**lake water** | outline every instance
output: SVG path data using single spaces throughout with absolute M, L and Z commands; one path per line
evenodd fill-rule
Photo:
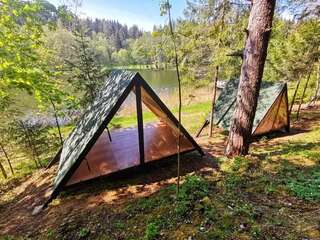
M 177 87 L 178 85 L 177 81 L 176 72 L 172 70 L 150 70 L 146 69 L 140 70 L 141 69 L 130 70 L 133 71 L 138 71 L 141 75 L 149 84 L 156 92 L 158 94 L 170 95 Z M 27 94 L 23 92 L 17 96 L 17 101 L 14 108 L 20 111 L 25 114 L 32 113 L 36 110 L 36 104 L 34 100 L 34 97 Z
M 149 83 L 152 88 L 158 92 L 164 92 L 162 91 L 169 93 L 173 91 L 174 89 L 178 87 L 176 72 L 172 70 L 135 70 L 133 71 L 138 71 L 145 80 Z

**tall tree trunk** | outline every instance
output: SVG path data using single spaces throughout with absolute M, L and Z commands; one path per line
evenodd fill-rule
M 19 121 L 19 123 L 23 130 L 27 140 L 30 150 L 31 150 L 34 162 L 35 162 L 36 168 L 39 168 L 39 164 L 42 168 L 40 161 L 39 163 L 37 159 L 37 154 L 35 149 L 35 145 L 34 147 L 32 139 L 29 133 L 29 131 L 22 121 Z
M 14 175 L 14 171 L 12 166 L 11 161 L 7 152 L 4 147 L 4 146 L 0 141 L 0 148 L 4 154 L 10 168 L 12 175 Z
M 276 0 L 257 0 L 252 1 L 252 5 L 247 32 L 247 37 L 239 85 L 237 96 L 235 111 L 232 118 L 226 153 L 229 157 L 237 155 L 247 155 L 249 150 L 251 139 L 253 125 L 260 88 L 261 81 L 263 76 L 264 67 L 267 54 L 268 45 L 270 37 Z
M 170 2 L 169 0 L 165 0 L 164 5 L 165 3 L 165 8 L 167 11 L 168 16 L 169 20 L 169 27 L 174 49 L 174 61 L 178 84 L 179 101 L 178 112 L 178 141 L 177 145 L 178 149 L 177 158 L 177 195 L 179 194 L 180 188 L 180 167 L 181 139 L 182 111 L 182 97 L 181 80 L 180 76 L 179 63 L 177 49 L 176 36 L 173 29 L 173 24 L 171 16 L 171 7 Z
M 216 72 L 214 80 L 213 89 L 213 94 L 211 110 L 210 115 L 210 120 L 209 133 L 209 137 L 212 137 L 213 125 L 214 125 L 213 120 L 214 122 L 214 111 L 216 99 L 217 84 L 218 80 L 219 68 L 219 66 L 216 66 Z

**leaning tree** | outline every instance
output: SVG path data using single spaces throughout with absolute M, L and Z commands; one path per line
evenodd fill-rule
M 272 23 L 276 0 L 253 0 L 252 3 L 247 31 L 247 36 L 244 53 L 240 79 L 236 102 L 236 106 L 231 123 L 230 131 L 226 151 L 226 155 L 230 157 L 238 155 L 247 155 L 248 153 L 251 140 L 251 136 L 261 82 L 262 80 L 268 45 L 271 33 Z

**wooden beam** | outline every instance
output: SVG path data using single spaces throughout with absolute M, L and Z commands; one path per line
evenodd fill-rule
M 139 147 L 140 159 L 140 163 L 142 166 L 145 162 L 144 145 L 144 138 L 143 119 L 142 107 L 141 92 L 141 85 L 139 79 L 137 79 L 135 83 L 136 104 L 137 116 L 138 131 L 139 141 Z
M 140 79 L 140 81 L 141 85 L 144 89 L 152 98 L 159 106 L 162 110 L 174 124 L 178 129 L 179 124 L 178 120 L 176 118 L 172 113 L 161 100 L 153 90 L 145 81 L 138 73 L 136 77 Z M 181 126 L 181 132 L 191 143 L 200 154 L 200 155 L 204 156 L 205 155 L 202 149 L 190 135 L 182 125 Z
M 219 125 L 222 120 L 223 120 L 226 115 L 230 110 L 235 103 L 236 101 L 236 97 L 228 107 L 226 111 L 225 112 L 217 122 L 216 125 Z
M 111 134 L 109 129 L 108 126 L 106 128 L 110 142 L 112 142 Z
M 218 79 L 219 70 L 219 66 L 216 66 L 216 72 L 214 80 L 213 89 L 213 94 L 211 110 L 209 122 L 210 123 L 209 130 L 209 137 L 212 137 L 213 125 L 214 125 L 213 120 L 214 122 L 214 111 L 216 100 L 217 85 Z
M 52 166 L 60 160 L 60 157 L 63 147 L 61 147 L 55 156 L 48 164 L 46 167 L 46 169 L 50 168 Z
M 290 118 L 289 105 L 288 90 L 287 83 L 285 83 L 285 91 L 284 95 L 285 94 L 284 96 L 286 101 L 287 115 L 287 123 L 286 130 L 288 134 L 290 131 L 290 126 L 291 122 Z
M 284 91 L 285 90 L 284 87 L 281 93 L 281 99 L 280 97 L 279 102 L 277 108 L 275 117 L 274 117 L 271 130 L 273 130 L 275 124 L 278 117 L 279 112 L 283 97 Z

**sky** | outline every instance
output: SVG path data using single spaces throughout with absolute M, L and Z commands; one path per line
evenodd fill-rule
M 152 30 L 154 25 L 162 25 L 168 21 L 168 18 L 165 16 L 160 16 L 160 9 L 159 4 L 160 0 L 83 0 L 82 5 L 78 11 L 82 17 L 103 18 L 111 20 L 118 20 L 120 23 L 128 25 L 129 27 L 135 24 L 139 26 L 139 28 L 148 31 Z M 186 5 L 186 0 L 171 0 L 172 10 L 172 17 L 175 19 L 179 17 L 183 16 L 183 11 Z M 48 0 L 56 6 L 60 5 L 68 1 L 62 0 Z

